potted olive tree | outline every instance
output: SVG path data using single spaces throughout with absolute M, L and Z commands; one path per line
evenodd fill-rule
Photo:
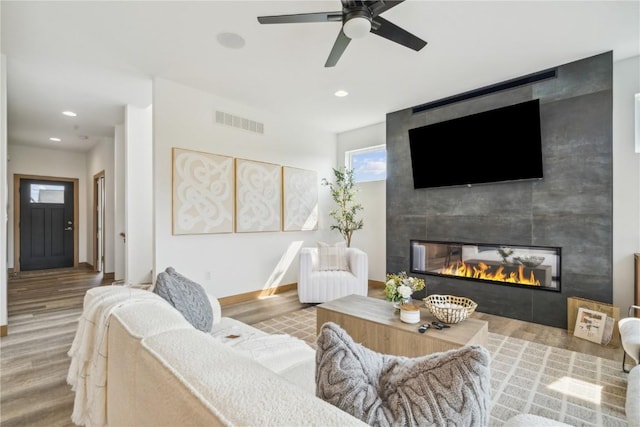
M 343 168 L 333 170 L 335 182 L 330 182 L 325 178 L 322 179 L 322 185 L 328 186 L 331 192 L 332 197 L 338 206 L 337 208 L 330 211 L 329 215 L 335 219 L 336 224 L 330 226 L 330 230 L 338 230 L 345 240 L 347 247 L 350 247 L 351 240 L 353 232 L 363 228 L 363 220 L 356 218 L 358 211 L 363 209 L 362 205 L 356 202 L 354 198 L 357 191 L 353 175 L 353 170 L 342 167 Z

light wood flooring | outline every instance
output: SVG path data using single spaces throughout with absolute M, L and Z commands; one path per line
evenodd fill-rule
M 102 276 L 86 268 L 23 273 L 10 277 L 8 285 L 8 335 L 0 339 L 0 426 L 6 427 L 13 426 L 73 426 L 70 420 L 74 396 L 66 382 L 69 360 L 67 353 L 73 340 L 85 292 L 90 288 L 111 283 L 102 280 Z M 622 350 L 608 348 L 569 336 L 564 330 L 481 313 L 472 316 L 489 321 L 489 331 L 620 361 L 622 360 Z M 310 306 L 298 301 L 296 291 L 290 291 L 265 298 L 223 307 L 223 316 L 232 317 L 249 324 L 256 323 Z M 370 288 L 370 296 L 384 298 L 382 288 Z

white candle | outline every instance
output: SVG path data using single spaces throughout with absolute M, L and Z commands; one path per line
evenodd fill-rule
M 411 304 L 405 304 L 401 306 L 400 318 L 402 322 L 407 323 L 414 324 L 420 322 L 420 311 L 418 306 Z

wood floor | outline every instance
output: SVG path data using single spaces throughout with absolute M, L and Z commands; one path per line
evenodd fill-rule
M 73 340 L 85 293 L 88 289 L 104 284 L 101 275 L 85 268 L 23 273 L 10 278 L 8 285 L 8 335 L 0 339 L 0 426 L 47 426 L 73 426 L 70 420 L 74 395 L 66 383 L 69 360 L 67 353 Z M 489 321 L 489 331 L 620 361 L 622 360 L 622 350 L 608 348 L 569 336 L 565 330 L 474 312 L 474 317 Z M 249 324 L 256 323 L 309 306 L 299 303 L 295 290 L 265 298 L 223 307 L 223 316 L 232 317 Z M 380 288 L 371 288 L 369 296 L 384 298 Z

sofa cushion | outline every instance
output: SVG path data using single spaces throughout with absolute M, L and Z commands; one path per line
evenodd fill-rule
M 164 271 L 158 274 L 155 287 L 154 292 L 165 299 L 189 321 L 195 328 L 205 332 L 210 332 L 213 324 L 213 313 L 210 301 L 203 287 L 175 271 L 171 266 Z
M 321 328 L 317 341 L 316 364 L 316 395 L 371 425 L 429 425 L 484 426 L 488 425 L 491 401 L 490 374 L 490 353 L 482 346 L 467 346 L 462 348 L 415 358 L 387 355 L 375 352 L 357 343 L 337 324 L 328 321 Z
M 136 426 L 292 426 L 367 426 L 359 420 L 314 396 L 253 360 L 232 350 L 229 346 L 194 329 L 166 332 L 143 340 L 139 360 L 139 369 L 136 376 L 136 384 L 139 388 L 138 401 L 123 409 L 136 413 Z M 124 425 L 115 422 L 108 425 Z
M 318 256 L 318 270 L 323 271 L 331 271 L 335 270 L 342 271 L 349 270 L 347 259 L 345 242 L 341 242 L 333 244 L 329 244 L 324 242 L 317 242 Z

